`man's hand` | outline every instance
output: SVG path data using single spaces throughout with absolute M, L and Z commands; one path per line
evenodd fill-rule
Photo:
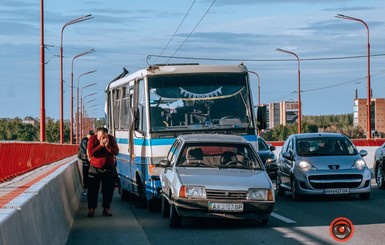
M 100 144 L 102 147 L 106 147 L 108 144 L 108 138 L 104 138 L 100 140 Z

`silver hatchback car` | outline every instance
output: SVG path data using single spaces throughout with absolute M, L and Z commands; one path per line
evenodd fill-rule
M 363 158 L 367 154 L 367 150 L 358 151 L 351 141 L 346 136 L 336 133 L 305 133 L 291 135 L 285 142 L 279 155 L 276 187 L 278 195 L 284 195 L 285 191 L 290 191 L 293 199 L 298 199 L 301 195 L 306 194 L 338 195 L 343 194 L 359 194 L 361 199 L 369 199 L 371 190 L 371 173 Z
M 160 175 L 162 189 L 161 212 L 163 217 L 169 217 L 171 228 L 181 225 L 182 217 L 211 217 L 235 219 L 247 219 L 260 221 L 265 226 L 274 207 L 275 200 L 273 186 L 264 166 L 251 144 L 241 136 L 212 134 L 195 134 L 191 135 L 182 135 L 177 138 L 171 148 L 166 159 L 160 161 L 159 166 L 165 168 Z

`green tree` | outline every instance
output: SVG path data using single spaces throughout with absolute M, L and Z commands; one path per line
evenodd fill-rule
M 365 134 L 364 130 L 360 127 L 353 127 L 353 114 L 343 114 L 339 115 L 333 115 L 311 116 L 303 116 L 302 121 L 302 125 L 301 130 L 303 133 L 316 132 L 335 132 L 344 134 L 350 138 L 354 139 L 361 138 L 365 138 Z M 291 134 L 297 133 L 297 123 L 285 126 L 279 125 L 267 131 L 263 132 L 262 137 L 269 141 L 284 141 Z

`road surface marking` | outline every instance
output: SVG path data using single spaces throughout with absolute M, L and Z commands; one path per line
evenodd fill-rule
M 276 218 L 287 223 L 297 223 L 297 222 L 285 217 L 280 215 L 273 212 L 272 211 L 271 216 Z

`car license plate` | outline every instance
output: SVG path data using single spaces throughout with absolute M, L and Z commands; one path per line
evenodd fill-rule
M 348 194 L 349 192 L 349 188 L 336 188 L 334 189 L 325 189 L 324 192 L 326 194 Z
M 210 202 L 209 201 L 208 206 L 209 211 L 217 211 L 234 212 L 243 212 L 244 206 L 242 203 L 216 203 Z

